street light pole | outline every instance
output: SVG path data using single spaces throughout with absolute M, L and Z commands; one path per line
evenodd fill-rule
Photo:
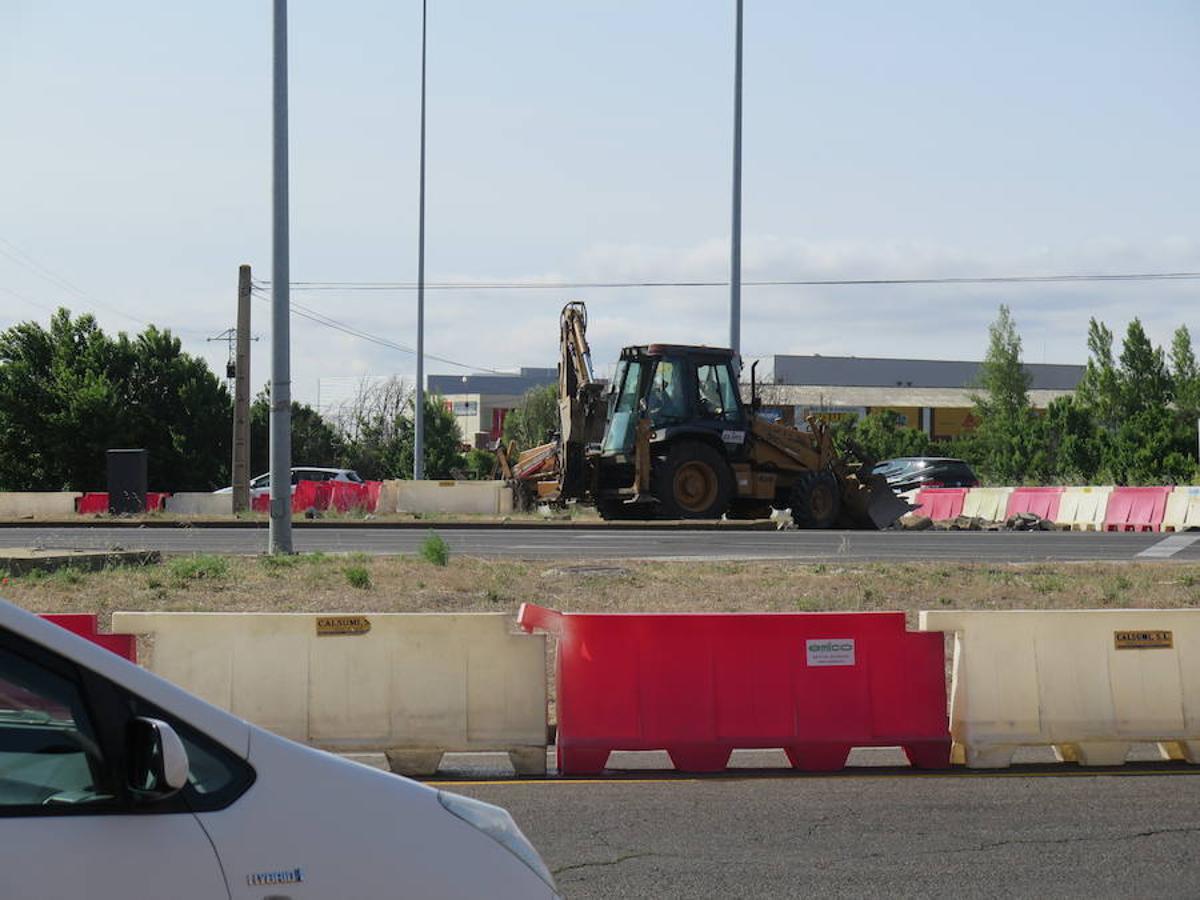
M 271 405 L 269 438 L 270 474 L 269 550 L 273 554 L 290 554 L 293 550 L 291 524 L 290 344 L 289 293 L 288 163 L 287 4 L 287 0 L 274 0 L 273 79 L 273 159 L 272 323 L 272 360 L 270 394 Z
M 425 218 L 426 116 L 426 34 L 427 0 L 422 0 L 420 102 L 420 160 L 419 164 L 418 227 L 417 319 L 416 382 L 414 420 L 414 442 L 413 479 L 419 480 L 424 478 L 424 306 Z
M 743 0 L 736 0 L 736 38 L 734 92 L 734 125 L 732 203 L 730 301 L 730 346 L 735 355 L 740 353 L 741 315 L 741 201 L 742 112 Z

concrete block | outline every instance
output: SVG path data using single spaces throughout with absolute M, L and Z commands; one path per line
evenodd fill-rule
M 513 501 L 511 488 L 502 481 L 402 481 L 385 483 L 396 484 L 398 512 L 420 513 L 506 515 L 512 513 Z
M 505 614 L 377 614 L 139 613 L 117 612 L 112 617 L 112 631 L 153 636 L 152 647 L 142 657 L 149 669 L 208 701 L 285 737 L 337 751 L 386 751 L 394 758 L 392 765 L 415 772 L 443 751 L 498 750 L 519 754 L 512 759 L 526 763 L 525 751 L 546 746 L 545 637 L 513 633 L 511 617 Z
M 27 519 L 69 517 L 75 514 L 75 500 L 83 495 L 78 492 L 2 492 L 0 496 L 0 519 Z
M 954 633 L 954 654 L 950 717 L 955 759 L 975 768 L 1007 767 L 1017 746 L 1049 745 L 1061 759 L 1087 765 L 1116 765 L 1123 762 L 1131 742 L 1157 742 L 1164 758 L 1193 758 L 1200 741 L 1200 610 L 1152 610 L 958 611 L 921 611 L 920 629 Z
M 172 494 L 166 497 L 165 504 L 165 512 L 181 515 L 216 516 L 231 516 L 233 512 L 232 502 L 233 498 L 232 493 L 218 494 L 199 492 L 184 492 Z

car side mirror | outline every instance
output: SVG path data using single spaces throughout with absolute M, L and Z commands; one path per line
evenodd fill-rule
M 165 799 L 179 791 L 188 781 L 189 761 L 183 743 L 174 729 L 166 721 L 145 717 L 137 717 L 130 722 L 127 733 L 127 755 L 129 762 L 129 786 L 136 795 L 149 800 Z

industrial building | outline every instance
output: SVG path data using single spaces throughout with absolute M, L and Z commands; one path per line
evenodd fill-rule
M 807 415 L 821 412 L 826 418 L 863 417 L 875 411 L 894 410 L 907 427 L 920 428 L 933 439 L 950 439 L 974 428 L 972 395 L 977 392 L 980 362 L 807 355 L 776 355 L 759 358 L 756 373 L 765 414 L 781 422 L 802 426 Z M 464 442 L 478 446 L 501 436 L 504 418 L 529 389 L 557 382 L 556 368 L 524 368 L 512 375 L 429 376 L 427 389 L 441 395 L 456 417 Z M 1083 375 L 1084 365 L 1025 364 L 1031 378 L 1030 399 L 1034 408 L 1045 409 L 1054 399 L 1072 394 Z M 748 399 L 751 360 L 744 361 L 742 394 Z

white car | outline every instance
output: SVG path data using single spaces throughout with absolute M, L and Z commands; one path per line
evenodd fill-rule
M 78 897 L 260 900 L 316 898 L 556 898 L 550 871 L 505 810 L 361 765 L 281 738 L 221 710 L 63 628 L 0 600 L 0 895 L 7 900 Z
M 291 493 L 294 494 L 297 484 L 301 481 L 341 481 L 362 484 L 364 480 L 353 470 L 347 469 L 316 467 L 291 467 Z M 269 494 L 270 473 L 264 473 L 250 480 L 250 494 L 252 498 Z M 226 487 L 213 492 L 218 495 L 232 493 L 232 487 Z

